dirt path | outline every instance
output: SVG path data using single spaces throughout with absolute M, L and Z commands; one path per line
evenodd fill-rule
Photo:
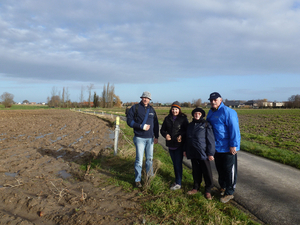
M 139 206 L 136 192 L 124 193 L 117 187 L 108 185 L 106 181 L 110 175 L 99 169 L 95 172 L 85 176 L 85 172 L 79 169 L 80 165 L 109 152 L 113 144 L 113 140 L 109 136 L 109 127 L 107 123 L 97 117 L 73 112 L 66 110 L 31 110 L 29 111 L 0 111 L 0 224 L 121 224 L 129 224 L 140 223 L 143 217 L 142 215 L 136 216 Z

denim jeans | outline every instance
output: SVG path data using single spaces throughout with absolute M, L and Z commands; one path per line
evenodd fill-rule
M 170 150 L 169 148 L 169 151 L 173 164 L 175 176 L 175 183 L 181 185 L 182 177 L 182 166 L 183 156 L 183 152 L 181 147 L 178 148 L 174 150 Z
M 135 170 L 135 182 L 139 182 L 141 181 L 143 161 L 144 152 L 145 152 L 146 162 L 146 169 L 147 175 L 152 176 L 153 176 L 153 169 L 152 165 L 153 155 L 153 149 L 154 139 L 152 138 L 142 138 L 134 136 L 133 141 L 136 147 L 136 151 Z

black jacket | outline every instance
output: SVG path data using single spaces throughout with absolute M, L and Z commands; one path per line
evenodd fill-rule
M 215 152 L 215 140 L 212 125 L 204 119 L 200 119 L 202 120 L 194 120 L 190 123 L 189 123 L 186 134 L 186 139 L 184 151 L 186 151 L 186 155 L 188 159 L 196 159 L 205 160 L 210 156 L 214 156 Z
M 186 116 L 187 115 L 182 114 L 178 115 L 175 120 L 174 122 L 173 117 L 173 116 L 174 115 L 170 114 L 169 115 L 165 117 L 164 121 L 160 130 L 161 135 L 165 138 L 168 133 L 171 137 L 171 140 L 169 141 L 166 140 L 166 146 L 169 147 L 175 148 L 179 147 L 184 143 L 186 131 L 188 124 L 188 120 Z M 182 142 L 178 143 L 177 138 L 180 134 L 182 137 Z

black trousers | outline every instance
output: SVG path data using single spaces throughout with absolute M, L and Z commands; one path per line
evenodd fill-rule
M 191 159 L 192 165 L 192 172 L 194 183 L 194 189 L 199 190 L 200 186 L 202 182 L 202 176 L 203 176 L 205 183 L 205 193 L 210 193 L 213 186 L 213 180 L 211 166 L 210 161 L 208 160 Z
M 237 175 L 237 154 L 233 155 L 230 153 L 215 153 L 215 163 L 217 171 L 219 176 L 218 181 L 221 188 L 226 188 L 225 195 L 231 195 L 234 193 L 236 185 Z

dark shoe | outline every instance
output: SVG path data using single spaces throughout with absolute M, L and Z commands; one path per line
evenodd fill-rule
M 219 191 L 221 196 L 224 196 L 225 192 L 225 188 L 220 188 Z
M 187 192 L 188 195 L 193 195 L 197 193 L 199 191 L 195 189 L 191 189 L 193 190 Z
M 234 196 L 232 195 L 225 195 L 224 197 L 220 198 L 220 200 L 222 203 L 226 203 L 230 201 L 230 200 L 234 198 Z
M 208 200 L 212 200 L 212 197 L 210 193 L 205 193 L 205 198 Z
M 141 182 L 136 182 L 136 186 L 137 188 L 141 188 L 142 186 Z

